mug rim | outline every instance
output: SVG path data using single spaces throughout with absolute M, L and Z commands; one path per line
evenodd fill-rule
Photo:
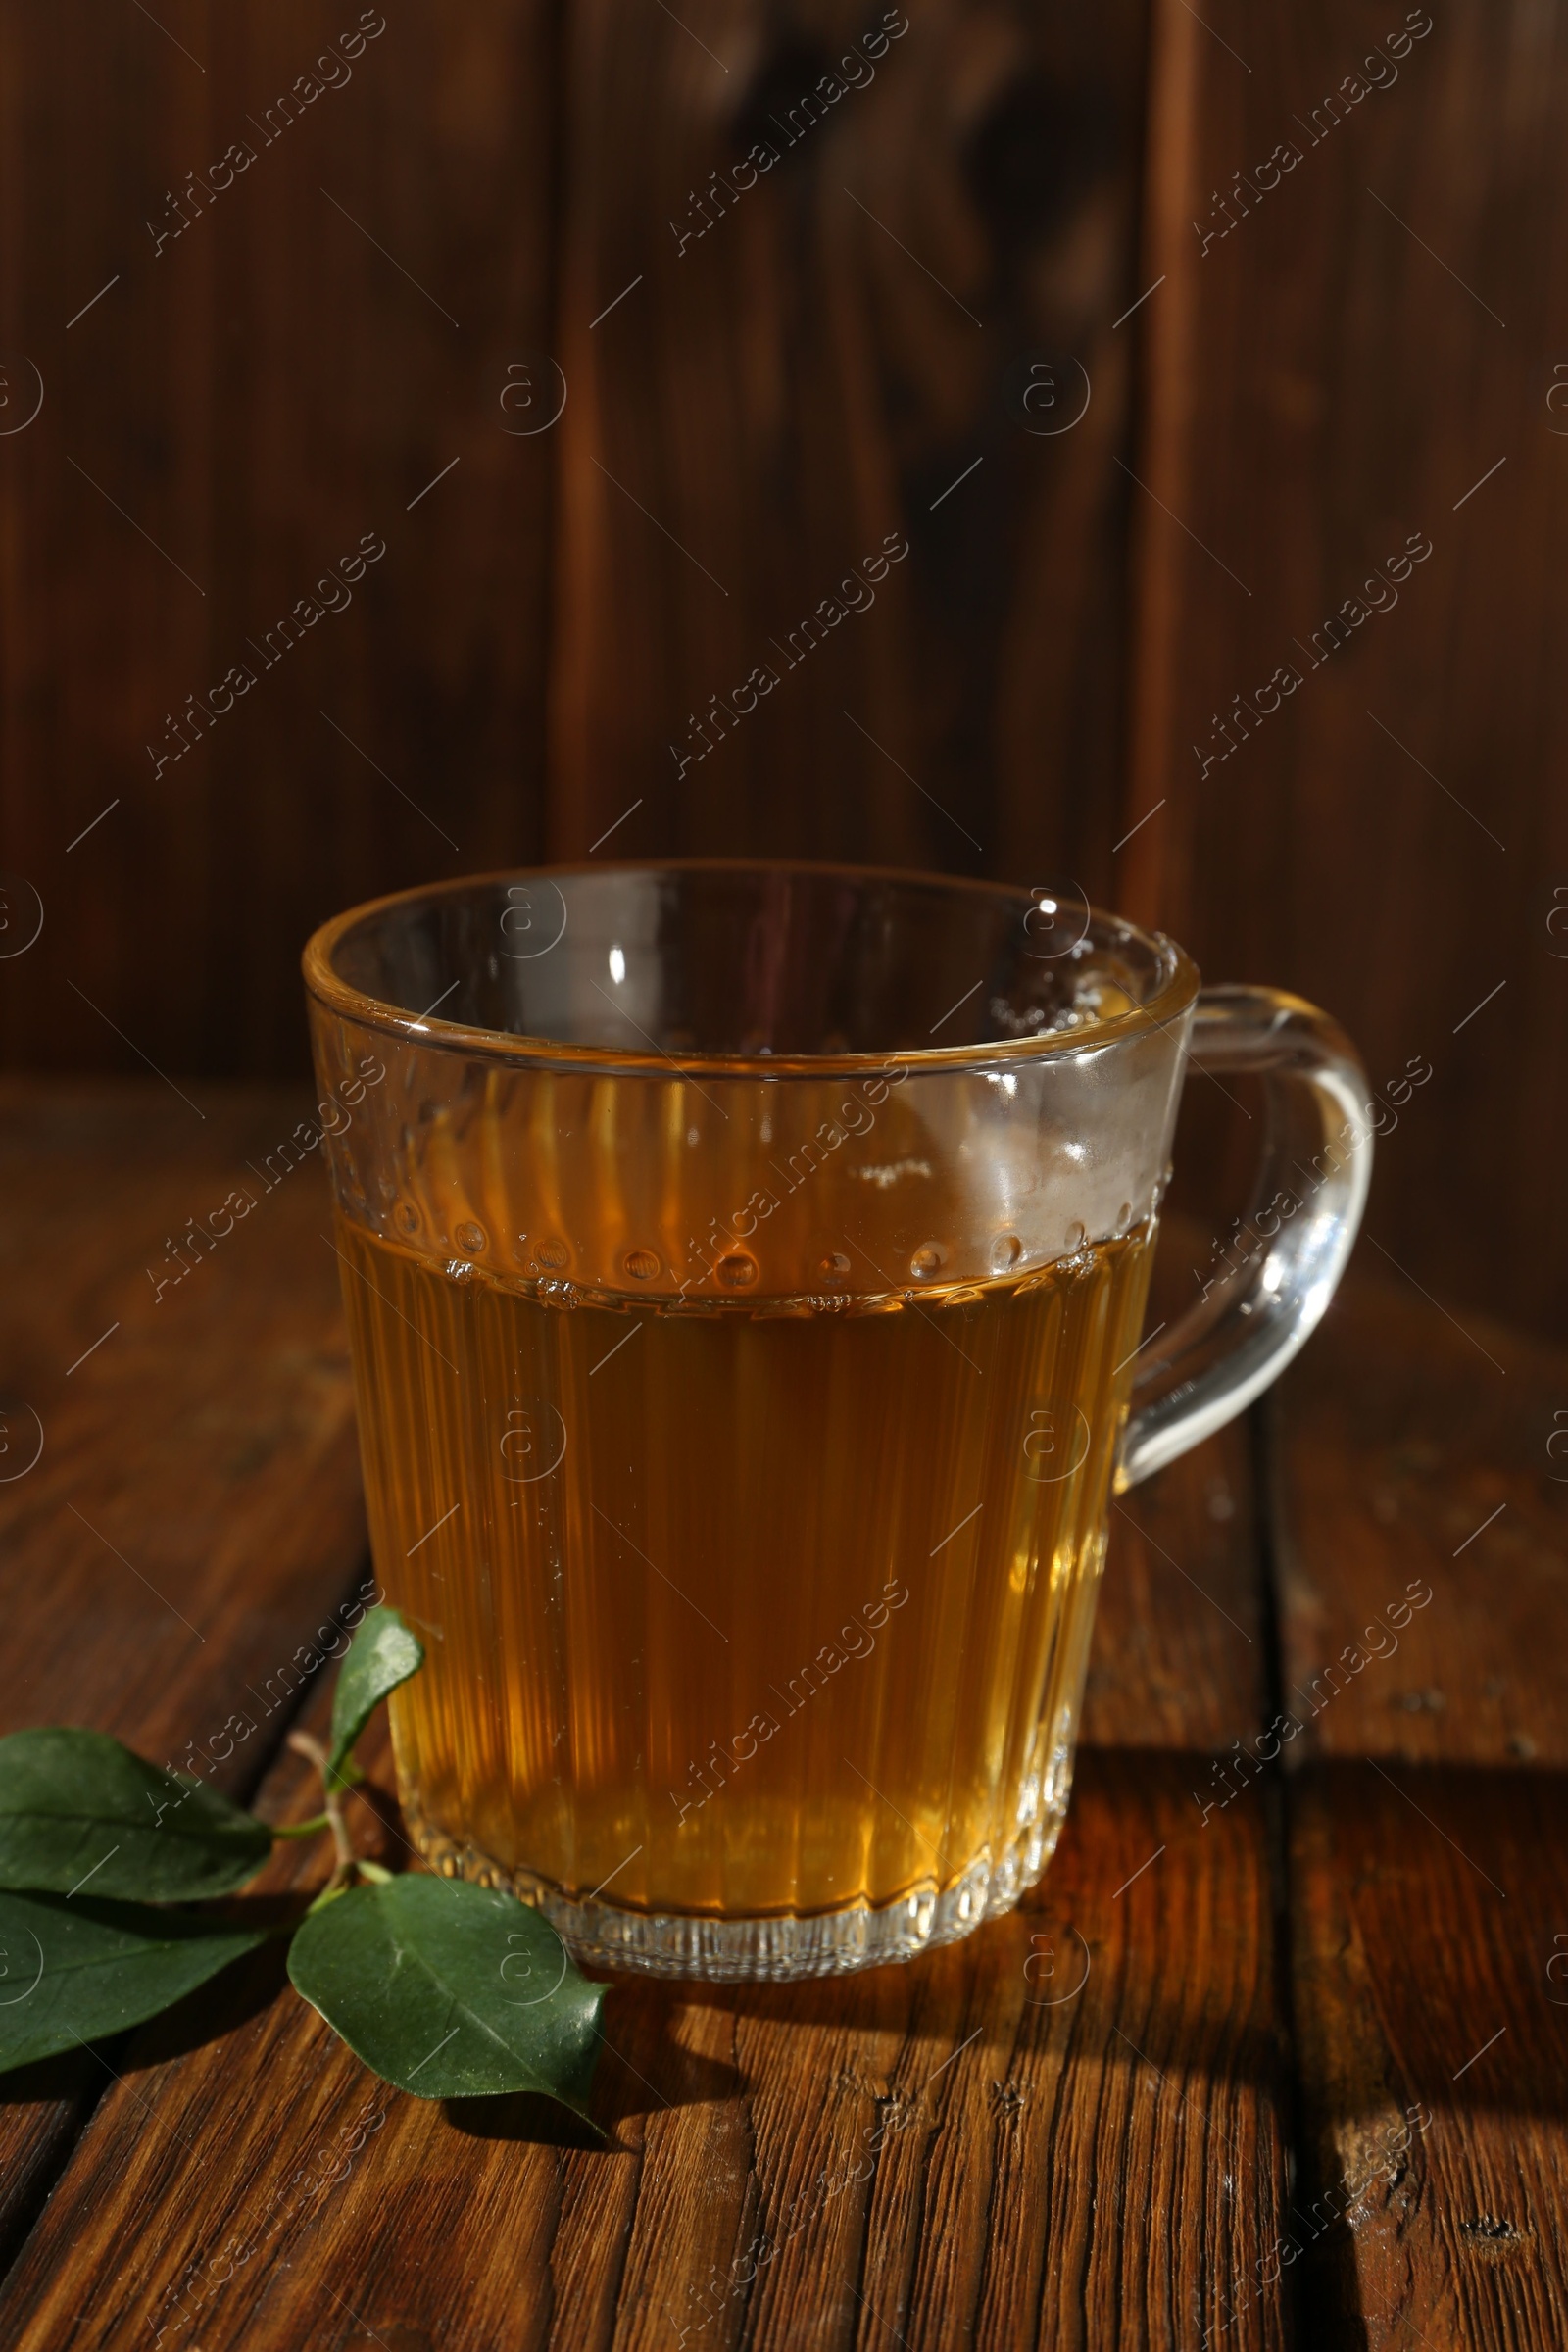
M 570 862 L 490 869 L 408 887 L 353 906 L 319 925 L 308 939 L 300 959 L 308 996 L 337 1017 L 421 1047 L 516 1067 L 587 1070 L 607 1074 L 655 1074 L 697 1066 L 706 1077 L 808 1078 L 905 1066 L 911 1074 L 1074 1055 L 1170 1026 L 1196 1002 L 1201 979 L 1193 957 L 1167 934 L 1098 906 L 1082 892 L 1090 923 L 1141 944 L 1169 968 L 1148 1003 L 1068 1031 L 953 1046 L 812 1054 L 750 1054 L 606 1047 L 484 1028 L 409 1012 L 345 982 L 333 968 L 332 956 L 349 930 L 393 906 L 453 896 L 499 883 L 557 880 L 574 875 L 720 873 L 829 876 L 855 883 L 890 883 L 1025 904 L 1039 888 L 926 869 L 792 858 L 713 857 Z

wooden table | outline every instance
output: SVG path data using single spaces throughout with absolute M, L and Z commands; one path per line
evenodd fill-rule
M 1561 1699 L 1568 1607 L 1568 1358 L 1427 1298 L 1367 1249 L 1360 1272 L 1260 1425 L 1233 1427 L 1116 1509 L 1070 1824 L 1048 1878 L 1019 1913 L 911 1966 L 788 1988 L 616 1986 L 596 2094 L 607 2149 L 523 2098 L 440 2107 L 377 2085 L 261 1955 L 163 2022 L 0 2083 L 0 2342 L 24 2352 L 109 2345 L 530 2352 L 529 2347 L 1551 2347 L 1567 2342 L 1564 2209 L 1568 2196 L 1568 1716 Z M 0 1490 L 8 1642 L 0 1652 L 0 1727 L 88 1721 L 176 1764 L 194 1740 L 226 1789 L 280 1820 L 307 1807 L 276 1678 L 367 1568 L 349 1380 L 320 1167 L 295 1172 L 181 1284 L 154 1300 L 168 1239 L 210 1212 L 300 1115 L 288 1095 L 122 1084 L 0 1088 L 0 1380 L 41 1418 L 42 1456 Z M 276 1886 L 321 1872 L 316 1849 L 281 1849 Z M 318 1677 L 293 1719 L 319 1719 L 328 1691 Z

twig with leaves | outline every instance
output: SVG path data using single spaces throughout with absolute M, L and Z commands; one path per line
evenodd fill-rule
M 18 1732 L 0 1743 L 0 2072 L 119 2034 L 161 2013 L 274 1936 L 287 1936 L 290 1981 L 363 2061 L 384 2080 L 426 2099 L 539 2091 L 586 2118 L 605 1989 L 579 1974 L 556 1932 L 537 1911 L 503 1891 L 416 1872 L 394 1873 L 354 1849 L 344 1797 L 364 1778 L 352 1754 L 377 1705 L 422 1667 L 423 1648 L 394 1608 L 370 1609 L 345 1657 L 334 1693 L 329 1744 L 296 1730 L 288 1741 L 321 1776 L 322 1809 L 307 1821 L 275 1829 L 237 1807 L 198 1778 L 150 1764 L 105 1733 L 68 1727 Z M 336 1860 L 327 1883 L 303 1912 L 279 1926 L 253 1924 L 230 1898 L 260 1872 L 276 1841 L 331 1834 Z

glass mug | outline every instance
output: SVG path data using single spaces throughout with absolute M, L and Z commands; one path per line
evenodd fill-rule
M 519 1892 L 590 1962 L 686 1977 L 786 1979 L 904 1959 L 1012 1906 L 1046 1867 L 1062 1824 L 1110 1499 L 1237 1414 L 1282 1370 L 1323 1312 L 1349 1252 L 1370 1176 L 1365 1078 L 1338 1029 L 1301 1001 L 1259 988 L 1204 989 L 1182 950 L 1061 892 L 827 866 L 694 861 L 496 875 L 411 891 L 345 913 L 315 934 L 304 957 L 321 1097 L 343 1110 L 328 1143 L 374 1563 L 384 1592 L 422 1634 L 426 1667 L 391 1703 L 400 1791 L 411 1833 L 430 1866 Z M 1177 1102 L 1188 1056 L 1207 1070 L 1260 1072 L 1269 1097 L 1257 1250 L 1228 1268 L 1152 1351 L 1139 1338 Z

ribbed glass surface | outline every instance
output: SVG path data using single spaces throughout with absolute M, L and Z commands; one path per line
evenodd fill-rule
M 769 1922 L 907 1907 L 910 1919 L 944 1912 L 955 1889 L 1014 1896 L 1054 1842 L 1102 1546 L 1108 1488 L 1142 1318 L 1153 1227 L 1148 1221 L 1017 1279 L 815 1299 L 584 1298 L 566 1282 L 432 1258 L 340 1217 L 375 1562 L 385 1588 L 426 1640 L 427 1669 L 393 1702 L 400 1774 L 411 1817 L 427 1848 L 580 1908 L 590 1897 L 635 1918 Z

